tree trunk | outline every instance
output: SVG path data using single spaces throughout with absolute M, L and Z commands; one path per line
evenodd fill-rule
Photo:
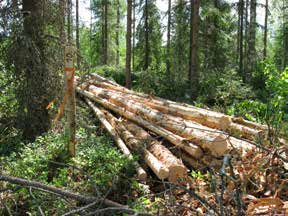
M 116 66 L 119 66 L 120 56 L 120 48 L 119 39 L 120 23 L 120 4 L 119 0 L 117 0 L 117 16 L 116 20 L 117 18 L 116 29 Z
M 171 0 L 168 0 L 168 14 L 167 31 L 167 45 L 166 62 L 166 66 L 167 80 L 171 81 L 171 77 L 170 60 L 171 55 L 170 51 L 171 35 Z
M 115 112 L 128 119 L 155 133 L 159 135 L 170 142 L 171 143 L 187 152 L 189 155 L 195 158 L 200 158 L 203 154 L 202 150 L 197 146 L 193 144 L 185 139 L 181 137 L 176 135 L 169 131 L 163 128 L 153 124 L 152 123 L 145 120 L 124 108 L 114 104 L 105 99 L 103 99 L 99 97 L 95 97 L 95 95 L 78 87 L 77 88 L 77 92 L 82 95 L 100 104 L 104 107 Z
M 150 63 L 150 53 L 149 36 L 149 13 L 148 8 L 149 8 L 148 4 L 148 0 L 145 0 L 145 8 L 144 12 L 145 20 L 145 51 L 144 68 L 143 68 L 145 72 L 148 68 Z
M 198 123 L 209 127 L 218 129 L 223 130 L 227 132 L 232 132 L 237 134 L 241 134 L 241 137 L 248 139 L 252 141 L 261 137 L 267 132 L 267 128 L 248 121 L 242 120 L 238 118 L 232 118 L 228 116 L 221 113 L 215 112 L 185 104 L 180 104 L 175 102 L 152 96 L 141 93 L 135 92 L 127 89 L 120 86 L 116 86 L 112 83 L 98 78 L 100 76 L 92 75 L 97 80 L 93 80 L 89 83 L 83 84 L 83 88 L 88 88 L 89 85 L 93 84 L 97 86 L 113 92 L 114 94 L 123 93 L 125 98 L 138 102 L 157 110 L 167 114 L 173 115 L 187 120 L 191 120 Z
M 137 138 L 130 132 L 126 129 L 124 125 L 108 112 L 104 112 L 106 117 L 112 126 L 116 129 L 118 133 L 127 144 L 134 152 L 138 152 L 143 159 L 144 159 L 146 163 L 153 171 L 157 177 L 161 180 L 168 178 L 169 174 L 169 171 L 165 165 L 160 161 L 149 151 L 142 145 L 142 141 Z
M 132 53 L 132 66 L 134 72 L 135 70 L 135 45 L 136 39 L 135 41 L 136 37 L 136 0 L 134 0 L 133 3 L 133 21 L 132 19 L 133 27 L 133 38 Z
M 187 174 L 187 169 L 182 162 L 182 161 L 177 158 L 165 147 L 159 142 L 153 138 L 150 134 L 140 127 L 135 124 L 132 123 L 127 121 L 123 121 L 123 123 L 127 129 L 128 130 L 143 143 L 141 148 L 145 147 L 149 151 L 168 168 L 169 172 L 169 175 L 168 180 L 172 182 L 178 182 L 178 179 L 181 178 L 185 177 Z
M 72 27 L 73 29 L 72 25 L 73 27 L 72 12 L 72 0 L 68 0 L 67 3 L 68 4 L 67 7 L 67 28 L 68 42 L 71 43 L 72 41 L 72 30 L 73 32 Z
M 257 0 L 251 0 L 250 4 L 250 17 L 249 32 L 248 49 L 248 53 L 247 57 L 248 59 L 247 66 L 247 70 L 245 76 L 245 81 L 249 83 L 250 82 L 252 77 L 252 73 L 255 68 L 256 64 L 256 22 L 256 14 Z
M 103 64 L 106 65 L 108 64 L 108 4 L 109 4 L 108 0 L 104 0 L 104 24 L 103 28 L 104 32 L 104 45 L 103 60 Z
M 77 69 L 80 70 L 80 42 L 79 27 L 79 0 L 76 0 L 76 40 L 77 56 Z
M 263 46 L 264 46 L 263 51 L 263 59 L 265 60 L 267 56 L 267 44 L 268 28 L 268 19 L 269 9 L 268 0 L 266 0 L 265 9 L 265 16 L 264 31 Z
M 249 0 L 246 0 L 245 7 L 245 26 L 244 31 L 245 33 L 243 41 L 244 45 L 244 51 L 243 56 L 244 54 L 243 63 L 243 69 L 242 80 L 245 81 L 245 75 L 247 70 L 248 60 L 248 37 L 249 27 L 248 16 Z
M 190 37 L 192 38 L 191 41 L 191 48 L 190 53 L 191 51 L 190 58 L 190 75 L 191 99 L 195 100 L 197 98 L 199 89 L 199 80 L 198 59 L 198 43 L 199 23 L 199 16 L 200 0 L 190 0 L 191 8 L 191 13 L 193 13 L 191 22 L 192 22 L 192 26 L 191 33 Z
M 126 88 L 130 89 L 131 87 L 131 50 L 131 33 L 132 15 L 132 0 L 127 0 L 127 24 L 126 41 L 126 64 L 125 68 L 126 78 Z
M 227 137 L 221 132 L 215 130 L 195 123 L 191 121 L 187 121 L 180 118 L 165 114 L 151 108 L 144 106 L 140 103 L 133 101 L 119 95 L 114 94 L 106 90 L 91 86 L 89 88 L 89 92 L 93 93 L 95 96 L 103 98 L 114 104 L 122 107 L 133 113 L 138 115 L 147 120 L 154 123 L 158 126 L 162 127 L 180 136 L 189 140 L 207 150 L 212 154 L 216 156 L 222 156 L 228 149 L 228 144 Z
M 53 96 L 49 88 L 51 85 L 50 75 L 45 66 L 45 42 L 43 36 L 44 32 L 43 9 L 42 0 L 22 0 L 22 10 L 27 13 L 23 13 L 24 23 L 24 39 L 35 45 L 27 50 L 27 46 L 20 47 L 23 53 L 27 53 L 27 56 L 23 56 L 22 62 L 24 68 L 24 75 L 25 89 L 21 89 L 22 93 L 20 103 L 23 109 L 21 111 L 25 110 L 23 115 L 24 119 L 22 121 L 23 135 L 25 139 L 32 141 L 39 135 L 48 131 L 51 121 L 48 111 L 46 108 Z M 37 56 L 31 56 L 37 52 Z
M 104 113 L 98 108 L 88 99 L 86 99 L 86 103 L 91 107 L 94 112 L 96 116 L 101 122 L 103 124 L 107 131 L 112 137 L 123 154 L 130 159 L 133 159 L 133 157 L 129 150 L 124 143 L 110 123 L 105 117 Z M 138 177 L 141 180 L 146 181 L 147 177 L 147 174 L 141 166 L 136 162 L 134 164 L 136 168 Z
M 244 17 L 244 2 L 245 1 L 241 0 L 239 2 L 238 8 L 239 6 L 239 18 L 240 22 L 239 31 L 239 73 L 242 77 L 244 81 L 245 79 L 245 77 L 243 67 L 243 33 Z
M 60 19 L 59 26 L 59 36 L 62 49 L 63 50 L 64 50 L 64 46 L 66 41 L 65 34 L 65 7 L 66 3 L 65 0 L 59 0 L 59 15 Z M 63 54 L 64 56 L 64 53 Z
M 175 103 L 175 102 L 163 99 L 157 97 L 153 97 L 141 93 L 137 93 L 132 91 L 127 91 L 127 89 L 102 82 L 93 81 L 93 84 L 100 87 L 105 89 L 114 91 L 115 93 L 119 92 L 123 92 L 126 98 L 133 100 L 137 102 L 140 102 L 152 108 L 160 111 L 167 114 L 171 114 L 185 119 L 194 121 L 207 126 L 214 128 L 226 130 L 229 126 L 230 128 L 231 121 L 229 116 L 219 113 L 203 109 L 189 105 Z
M 287 1 L 283 1 L 283 33 L 283 49 L 282 66 L 282 70 L 286 70 L 285 69 L 288 65 L 288 6 Z

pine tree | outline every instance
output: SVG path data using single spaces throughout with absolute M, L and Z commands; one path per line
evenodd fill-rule
M 158 70 L 161 64 L 162 52 L 161 48 L 162 44 L 162 37 L 160 19 L 160 15 L 155 0 L 145 0 L 145 2 L 140 2 L 139 9 L 140 7 L 140 11 L 143 11 L 139 24 L 137 27 L 137 38 L 138 42 L 135 49 L 137 53 L 137 57 L 138 61 L 137 63 L 136 70 L 142 70 L 146 71 L 150 67 L 154 68 Z

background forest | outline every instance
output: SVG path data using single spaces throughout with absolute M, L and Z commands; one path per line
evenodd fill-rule
M 69 43 L 74 44 L 76 75 L 83 80 L 94 72 L 132 90 L 223 113 L 232 116 L 240 116 L 248 120 L 269 126 L 270 141 L 265 148 L 272 152 L 287 148 L 287 144 L 279 143 L 276 138 L 288 138 L 288 1 L 284 0 L 163 0 L 159 9 L 159 0 L 74 0 L 0 0 L 0 215 L 61 215 L 80 206 L 79 202 L 48 196 L 43 192 L 2 183 L 1 178 L 2 172 L 7 174 L 41 182 L 52 186 L 69 188 L 82 194 L 92 194 L 110 198 L 132 208 L 124 214 L 132 215 L 131 210 L 162 215 L 190 215 L 170 199 L 178 199 L 176 195 L 169 192 L 169 205 L 166 197 L 155 194 L 164 192 L 160 188 L 161 183 L 151 180 L 149 189 L 133 177 L 135 171 L 134 162 L 141 156 L 137 156 L 132 160 L 128 160 L 113 146 L 113 140 L 103 129 L 100 123 L 92 118 L 93 115 L 81 100 L 77 100 L 76 135 L 78 144 L 76 157 L 70 159 L 65 152 L 67 137 L 64 132 L 67 116 L 57 122 L 53 121 L 63 97 L 63 88 L 64 46 Z M 244 215 L 249 204 L 240 205 L 220 202 L 215 191 L 220 215 Z M 191 176 L 195 181 L 207 184 L 218 184 L 219 176 L 212 177 L 212 171 L 191 169 Z M 64 215 L 96 215 L 90 208 Z M 259 190 L 252 195 L 256 197 L 269 197 L 266 190 Z M 276 174 L 278 179 L 287 179 L 287 167 L 281 175 Z M 109 209 L 107 215 L 122 215 L 113 211 Z M 216 215 L 206 208 L 205 214 Z M 86 13 L 84 18 L 79 15 L 79 10 Z M 201 213 L 197 206 L 193 206 L 197 213 Z M 258 20 L 260 12 L 264 21 Z

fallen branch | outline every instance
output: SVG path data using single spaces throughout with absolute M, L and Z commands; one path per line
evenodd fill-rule
M 84 203 L 88 204 L 96 201 L 97 200 L 99 202 L 103 201 L 104 204 L 108 206 L 118 207 L 127 208 L 127 207 L 121 204 L 115 202 L 108 199 L 104 199 L 104 200 L 101 198 L 97 199 L 96 197 L 92 196 L 86 196 L 78 194 L 75 193 L 67 190 L 63 190 L 55 187 L 53 186 L 49 186 L 39 182 L 33 181 L 28 180 L 16 177 L 12 177 L 7 175 L 0 175 L 0 181 L 3 181 L 29 188 L 31 187 L 35 189 L 39 189 L 42 191 L 48 191 L 58 195 L 64 197 L 78 201 L 82 203 Z

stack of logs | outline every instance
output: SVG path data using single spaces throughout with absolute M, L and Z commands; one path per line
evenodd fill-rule
M 79 84 L 76 88 L 77 93 L 82 97 L 93 110 L 95 114 L 112 137 L 119 148 L 128 157 L 132 157 L 132 153 L 138 153 L 159 179 L 168 179 L 169 181 L 176 182 L 187 175 L 187 168 L 184 163 L 197 169 L 217 162 L 224 154 L 234 152 L 241 154 L 255 146 L 250 143 L 258 139 L 265 139 L 266 127 L 240 118 L 236 118 L 212 111 L 195 107 L 187 104 L 182 104 L 130 90 L 115 83 L 96 74 L 92 74 L 88 81 Z M 138 178 L 144 181 L 147 177 L 147 172 L 136 162 Z M 166 142 L 164 146 L 162 142 Z

